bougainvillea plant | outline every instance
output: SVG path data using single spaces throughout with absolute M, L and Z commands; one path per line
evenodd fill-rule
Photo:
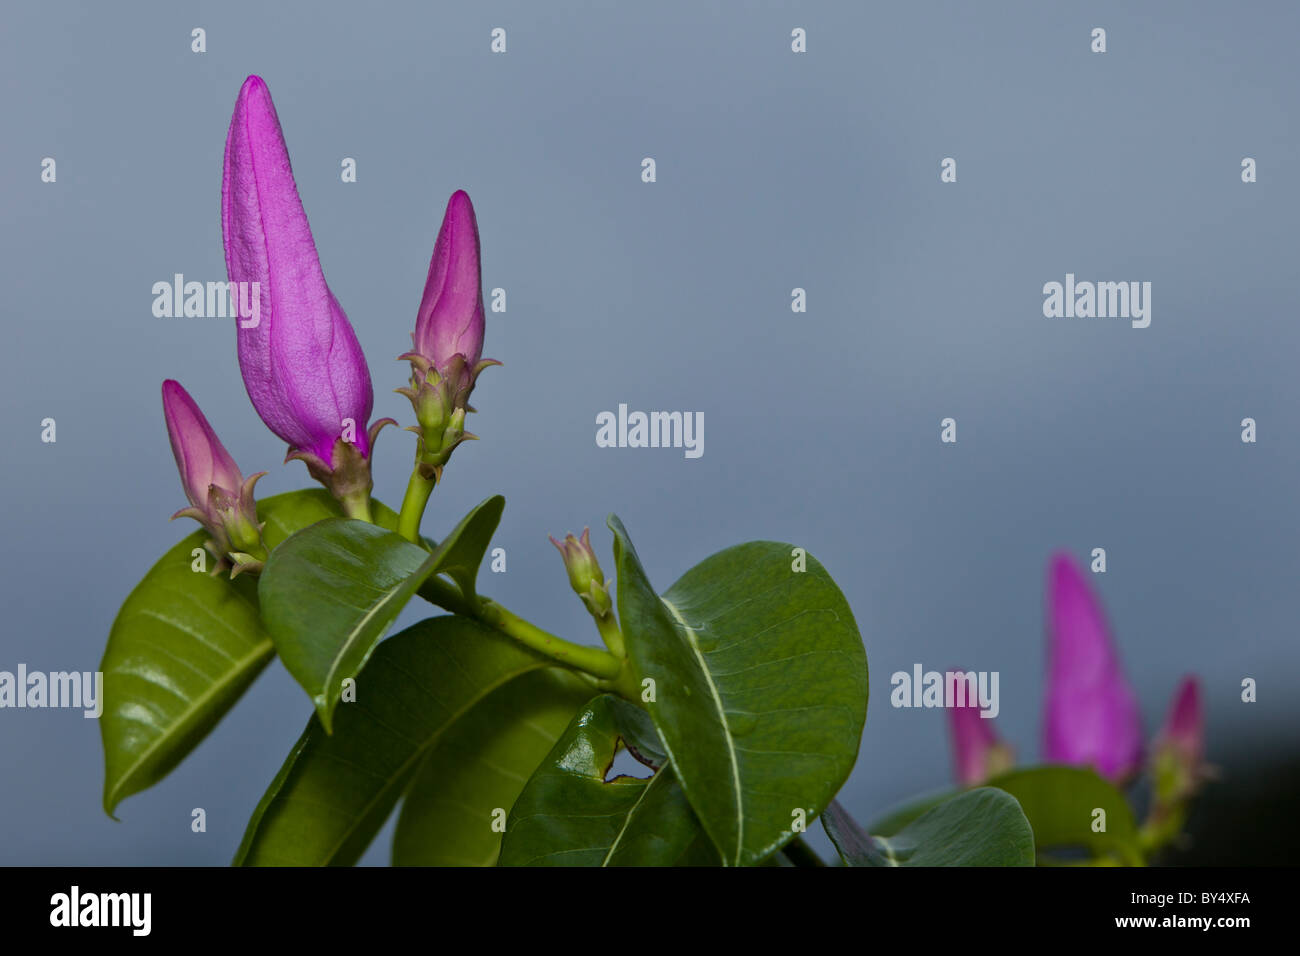
M 1087 587 L 1069 565 L 1058 565 L 1046 757 L 1063 765 L 1010 771 L 1010 753 L 978 716 L 952 711 L 961 789 L 915 802 L 864 829 L 833 801 L 856 761 L 868 703 L 868 660 L 851 609 L 824 567 L 796 546 L 764 540 L 737 545 L 701 561 L 661 593 L 648 580 L 626 527 L 611 515 L 613 584 L 604 573 L 589 531 L 555 540 L 571 587 L 590 613 L 603 648 L 553 635 L 478 591 L 477 578 L 505 503 L 492 495 L 433 540 L 421 531 L 426 508 L 466 430 L 469 399 L 490 360 L 482 357 L 485 328 L 477 221 L 468 195 L 452 194 L 438 235 L 405 360 L 416 453 L 406 493 L 397 513 L 372 498 L 371 453 L 386 418 L 374 422 L 371 375 L 348 317 L 325 281 L 268 87 L 253 75 L 239 92 L 226 143 L 221 214 L 241 373 L 255 412 L 324 487 L 255 500 L 258 472 L 245 477 L 185 388 L 170 379 L 161 386 L 165 423 L 188 505 L 177 512 L 203 526 L 161 557 L 125 601 L 113 626 L 104 659 L 105 810 L 159 781 L 196 747 L 276 656 L 306 693 L 314 712 L 251 817 L 234 862 L 247 865 L 351 864 L 400 805 L 392 851 L 394 864 L 821 865 L 801 835 L 820 816 L 846 865 L 1033 865 L 1055 847 L 1085 862 L 1137 862 L 1177 834 L 1201 773 L 1201 715 L 1195 684 L 1182 693 L 1154 751 L 1155 797 L 1149 825 L 1140 832 L 1120 790 L 1139 761 L 1138 715 Z M 385 633 L 410 602 L 426 602 L 432 615 L 392 637 Z M 640 775 L 610 772 L 620 752 L 644 766 Z M 1109 814 L 1098 832 L 1095 809 Z

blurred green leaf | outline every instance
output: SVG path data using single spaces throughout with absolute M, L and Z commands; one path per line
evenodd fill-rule
M 1085 850 L 1093 857 L 1112 857 L 1129 864 L 1141 865 L 1142 861 L 1137 824 L 1129 803 L 1121 792 L 1090 769 L 1071 766 L 1046 765 L 1012 770 L 986 781 L 985 785 L 1004 790 L 1016 798 L 1033 828 L 1039 854 L 1045 856 L 1052 850 Z M 871 833 L 889 835 L 898 832 L 926 811 L 947 799 L 953 790 L 925 795 L 896 807 L 871 824 Z M 1104 811 L 1105 831 L 1097 831 L 1092 827 L 1101 825 L 1101 818 L 1095 815 L 1096 810 Z
M 891 836 L 868 836 L 837 803 L 833 802 L 822 817 L 823 825 L 847 866 L 1033 866 L 1035 861 L 1034 834 L 1017 800 L 1004 790 L 991 787 L 981 787 L 962 792 L 928 809 Z

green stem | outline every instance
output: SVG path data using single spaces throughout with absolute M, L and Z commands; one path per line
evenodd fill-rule
M 611 654 L 620 659 L 626 658 L 626 653 L 623 636 L 612 609 L 602 615 L 594 617 L 598 631 Z
M 624 662 L 606 651 L 598 648 L 576 645 L 538 627 L 491 600 L 483 597 L 477 619 L 494 627 L 533 650 L 568 666 L 579 669 L 599 678 L 612 679 L 619 676 Z
M 340 501 L 343 512 L 347 517 L 373 524 L 370 495 L 367 491 L 354 494 L 346 495 Z
M 548 632 L 520 617 L 492 599 L 480 596 L 476 605 L 465 597 L 457 587 L 442 579 L 433 576 L 417 590 L 420 596 L 437 606 L 456 614 L 474 619 L 503 633 L 533 650 L 566 666 L 600 679 L 603 688 L 615 689 L 631 698 L 635 691 L 627 662 L 599 648 L 577 645 Z
M 471 604 L 455 586 L 436 576 L 429 578 L 416 592 L 426 600 L 435 605 L 453 613 L 479 620 L 479 609 Z
M 801 836 L 796 835 L 793 840 L 786 844 L 782 851 L 795 866 L 804 867 L 822 867 L 826 865 L 823 861 Z
M 1178 838 L 1186 821 L 1187 809 L 1185 803 L 1176 803 L 1169 805 L 1158 800 L 1138 833 L 1139 845 L 1143 852 L 1149 855 L 1162 850 Z
M 436 478 L 426 478 L 421 473 L 421 465 L 417 462 L 410 477 L 399 515 L 397 532 L 412 543 L 420 544 L 420 525 L 427 503 L 436 483 Z

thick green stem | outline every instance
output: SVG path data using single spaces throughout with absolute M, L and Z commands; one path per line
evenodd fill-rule
M 626 657 L 626 653 L 623 636 L 612 610 L 602 615 L 594 617 L 598 631 L 611 654 L 620 659 Z
M 616 693 L 637 705 L 639 688 L 629 660 L 596 648 L 574 644 L 525 620 L 488 597 L 479 597 L 476 604 L 463 595 L 455 585 L 436 576 L 421 584 L 419 594 L 425 601 L 466 618 L 472 618 L 567 667 L 598 679 L 599 689 Z
M 478 618 L 535 651 L 566 665 L 579 669 L 599 678 L 610 679 L 617 677 L 623 669 L 623 661 L 604 650 L 573 644 L 536 626 L 489 599 L 482 599 Z
M 347 517 L 373 524 L 371 509 L 371 500 L 368 492 L 359 492 L 354 494 L 349 494 L 340 499 L 342 509 Z
M 548 632 L 525 620 L 489 598 L 479 596 L 477 606 L 469 600 L 453 585 L 436 576 L 426 581 L 417 592 L 424 599 L 453 613 L 472 618 L 505 634 L 534 650 L 564 665 L 599 679 L 601 683 L 630 697 L 635 691 L 626 662 L 599 648 L 577 645 Z
M 423 477 L 421 465 L 417 462 L 410 477 L 399 515 L 397 532 L 412 543 L 420 544 L 420 526 L 423 514 L 430 496 L 436 484 L 436 477 Z
M 479 609 L 463 596 L 457 587 L 436 576 L 428 579 L 416 592 L 427 601 L 450 612 L 479 620 Z

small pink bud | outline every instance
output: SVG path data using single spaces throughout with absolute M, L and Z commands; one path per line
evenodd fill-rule
M 192 398 L 177 381 L 166 380 L 162 388 L 164 415 L 173 452 L 190 507 L 179 510 L 173 517 L 188 516 L 197 519 L 214 537 L 209 546 L 222 566 L 232 554 L 239 569 L 248 569 L 264 554 L 252 488 L 264 472 L 244 479 L 237 466 Z
M 1152 759 L 1158 800 L 1167 803 L 1188 797 L 1198 788 L 1205 775 L 1204 758 L 1205 718 L 1200 684 L 1196 677 L 1190 675 L 1183 678 L 1176 691 L 1164 724 L 1153 742 Z
M 572 589 L 587 605 L 593 616 L 602 617 L 612 609 L 612 604 L 608 591 L 607 583 L 590 542 L 589 528 L 585 528 L 580 538 L 568 533 L 562 543 L 551 536 L 551 541 L 561 553 Z
M 956 780 L 960 786 L 976 786 L 1010 768 L 1014 762 L 1012 751 L 1006 744 L 1000 741 L 993 727 L 993 719 L 982 717 L 980 708 L 975 705 L 948 708 L 950 735 Z

